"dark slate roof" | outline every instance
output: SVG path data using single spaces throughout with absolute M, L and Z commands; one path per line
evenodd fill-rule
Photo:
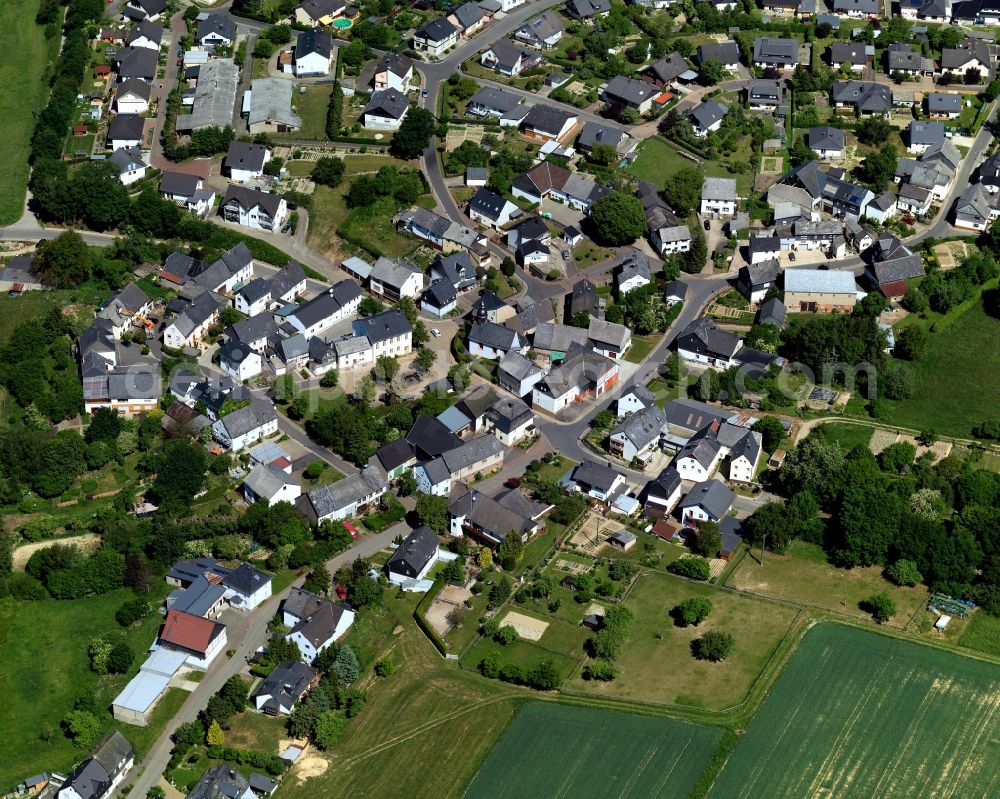
M 472 324 L 468 337 L 470 342 L 474 342 L 494 349 L 507 350 L 513 347 L 517 336 L 516 332 L 501 325 L 487 321 L 479 321 Z
M 859 42 L 836 41 L 831 45 L 830 52 L 831 62 L 835 64 L 844 63 L 848 63 L 854 65 L 864 65 L 867 59 L 866 54 L 866 47 L 864 43 Z
M 860 111 L 874 113 L 885 113 L 892 107 L 892 93 L 889 87 L 880 83 L 850 80 L 852 81 L 838 81 L 833 84 L 832 94 L 834 102 L 838 102 L 853 105 Z
M 141 20 L 133 25 L 125 41 L 126 45 L 129 46 L 135 41 L 141 38 L 145 38 L 159 45 L 162 40 L 164 30 L 162 26 L 147 20 Z
M 456 34 L 457 30 L 453 24 L 446 18 L 442 17 L 428 21 L 416 32 L 415 38 L 420 38 L 432 42 L 439 42 L 444 41 Z
M 708 317 L 704 317 L 693 321 L 679 334 L 676 340 L 678 347 L 696 353 L 724 356 L 728 358 L 732 357 L 738 347 L 739 340 L 737 336 L 724 330 L 713 320 Z
M 844 138 L 844 134 L 842 130 L 828 126 L 818 126 L 808 130 L 806 134 L 806 140 L 807 146 L 814 150 L 843 150 L 845 145 Z
M 264 312 L 248 318 L 239 320 L 224 331 L 227 340 L 237 340 L 249 344 L 259 341 L 277 332 L 278 327 L 271 313 Z
M 733 64 L 739 62 L 740 53 L 738 44 L 732 40 L 728 40 L 720 43 L 707 42 L 699 46 L 697 52 L 697 59 L 700 64 L 704 64 L 707 60 L 716 60 L 723 64 Z
M 568 121 L 576 116 L 560 109 L 535 104 L 529 111 L 522 123 L 527 127 L 552 135 L 560 133 Z
M 271 581 L 271 576 L 247 564 L 243 563 L 223 578 L 223 585 L 241 594 L 249 596 Z
M 230 169 L 237 169 L 258 172 L 263 168 L 268 148 L 265 145 L 236 141 L 230 143 L 225 160 L 226 167 Z
M 356 329 L 360 330 L 374 344 L 389 339 L 404 335 L 412 331 L 412 327 L 406 318 L 399 310 L 390 309 L 359 320 L 354 323 Z
M 267 281 L 262 278 L 257 277 L 241 288 L 238 294 L 242 295 L 248 304 L 252 304 L 270 296 L 270 288 Z
M 649 73 L 662 83 L 669 83 L 690 69 L 687 62 L 679 52 L 672 52 L 642 70 Z
M 927 95 L 927 103 L 929 113 L 936 114 L 959 113 L 962 107 L 962 100 L 959 95 L 951 93 L 932 92 Z
M 703 129 L 707 129 L 724 118 L 728 110 L 726 106 L 713 100 L 703 102 L 697 106 L 691 111 L 690 116 L 697 126 Z
M 434 283 L 424 292 L 423 301 L 435 308 L 442 309 L 455 302 L 457 297 L 454 285 L 449 280 L 439 280 Z
M 754 43 L 753 62 L 796 64 L 798 60 L 798 41 L 794 39 L 763 37 L 758 37 Z
M 364 110 L 365 115 L 370 113 L 396 120 L 401 119 L 405 114 L 409 106 L 409 99 L 395 88 L 390 88 L 374 92 Z
M 197 189 L 197 185 L 200 180 L 199 176 L 179 172 L 165 171 L 161 174 L 160 189 L 161 193 L 189 196 L 194 194 Z
M 107 134 L 108 140 L 141 140 L 143 136 L 144 123 L 144 119 L 141 115 L 135 114 L 116 114 L 110 121 Z
M 677 470 L 672 466 L 668 466 L 662 470 L 659 475 L 648 483 L 645 490 L 647 496 L 653 496 L 661 498 L 668 498 L 674 494 L 681 486 L 682 480 Z
M 390 472 L 398 467 L 411 462 L 415 459 L 413 450 L 405 438 L 399 438 L 380 447 L 375 454 L 383 468 L 386 472 Z
M 783 328 L 786 322 L 786 308 L 782 301 L 776 298 L 772 298 L 762 304 L 758 314 L 758 324 L 773 324 L 779 327 Z
M 440 538 L 429 527 L 423 526 L 414 530 L 406 537 L 386 563 L 386 567 L 390 572 L 405 573 L 410 571 L 414 574 L 420 573 L 436 554 L 440 543 Z
M 276 194 L 272 194 L 236 185 L 230 185 L 222 201 L 223 206 L 234 202 L 248 211 L 258 205 L 266 211 L 273 218 L 278 212 L 282 198 Z
M 285 661 L 278 664 L 267 678 L 263 680 L 253 694 L 254 698 L 264 696 L 272 697 L 276 708 L 290 708 L 302 697 L 318 674 L 316 670 L 300 662 L 294 661 Z
M 236 23 L 232 18 L 218 14 L 211 14 L 199 22 L 196 37 L 199 41 L 210 34 L 214 33 L 230 41 L 234 40 L 236 36 Z
M 156 75 L 158 63 L 158 52 L 145 47 L 127 48 L 119 53 L 120 63 L 117 71 L 120 79 L 132 77 L 153 80 Z
M 237 799 L 249 788 L 249 780 L 229 765 L 223 764 L 208 769 L 187 796 L 187 799 Z
M 607 493 L 619 476 L 618 472 L 607 465 L 585 460 L 574 468 L 572 474 L 572 480 L 600 490 Z
M 295 51 L 295 57 L 299 59 L 306 55 L 315 53 L 324 58 L 329 58 L 333 50 L 332 38 L 329 32 L 316 28 L 300 32 L 296 40 Z
M 470 209 L 492 220 L 497 220 L 508 203 L 502 196 L 491 190 L 481 186 L 469 201 Z
M 417 418 L 405 438 L 406 442 L 414 448 L 423 458 L 428 459 L 436 457 L 447 451 L 461 446 L 462 442 L 460 438 L 453 433 L 437 418 L 421 413 Z
M 695 485 L 681 503 L 682 508 L 697 506 L 703 507 L 713 515 L 720 519 L 729 511 L 735 498 L 735 494 L 721 482 L 716 480 L 707 480 Z

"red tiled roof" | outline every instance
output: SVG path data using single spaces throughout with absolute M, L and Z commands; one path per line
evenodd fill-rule
M 651 532 L 661 538 L 668 541 L 672 540 L 680 528 L 679 526 L 670 522 L 666 516 L 657 521 L 654 525 Z
M 886 297 L 897 297 L 902 296 L 906 293 L 908 286 L 904 280 L 899 280 L 880 284 L 879 288 Z
M 159 640 L 198 653 L 205 653 L 210 644 L 224 627 L 222 624 L 181 611 L 171 610 L 167 615 Z
M 280 470 L 284 470 L 292 466 L 292 463 L 286 458 L 282 456 L 274 460 L 270 465 Z

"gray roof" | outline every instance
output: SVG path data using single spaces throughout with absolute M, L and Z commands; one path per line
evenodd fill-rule
M 660 82 L 665 84 L 673 81 L 689 70 L 689 66 L 684 58 L 680 53 L 675 51 L 661 58 L 642 70 L 649 73 Z
M 500 113 L 506 113 L 520 104 L 521 98 L 509 91 L 496 87 L 488 86 L 482 88 L 468 100 L 470 106 L 481 106 Z
M 854 273 L 834 270 L 806 269 L 787 269 L 784 273 L 785 292 L 793 292 L 843 294 L 855 294 L 856 288 Z
M 195 616 L 204 617 L 221 601 L 225 594 L 225 588 L 208 580 L 204 575 L 199 575 L 192 583 L 177 596 L 170 608 L 172 610 L 188 613 Z
M 531 19 L 517 30 L 517 34 L 526 38 L 539 41 L 543 41 L 565 31 L 565 27 L 557 14 L 551 11 L 547 11 Z
M 534 335 L 533 344 L 534 348 L 547 351 L 567 352 L 573 344 L 586 345 L 588 338 L 588 331 L 582 328 L 552 323 L 540 323 L 537 327 Z
M 264 572 L 246 563 L 243 563 L 223 577 L 223 585 L 240 594 L 248 596 L 254 593 L 261 587 L 271 581 L 271 576 Z
M 845 144 L 843 130 L 829 126 L 818 126 L 808 130 L 806 134 L 806 140 L 807 146 L 814 150 L 836 150 L 843 151 Z
M 611 467 L 607 465 L 588 460 L 584 460 L 573 469 L 571 479 L 575 482 L 584 484 L 602 491 L 607 492 L 621 475 Z
M 510 377 L 512 381 L 520 382 L 535 373 L 541 373 L 542 370 L 535 363 L 516 351 L 511 351 L 501 360 L 498 367 L 498 371 Z
M 109 141 L 114 140 L 142 140 L 145 119 L 139 114 L 126 113 L 113 116 L 109 124 L 107 136 Z
M 292 109 L 293 82 L 283 78 L 259 78 L 252 81 L 248 121 L 249 126 L 260 124 L 279 124 L 294 128 L 301 127 L 301 119 Z
M 609 80 L 604 91 L 606 97 L 632 105 L 639 106 L 657 95 L 661 92 L 656 86 L 646 82 L 633 79 L 621 75 L 617 75 Z
M 717 518 L 721 518 L 729 511 L 735 498 L 735 494 L 721 482 L 716 480 L 708 480 L 695 485 L 688 494 L 681 502 L 681 508 L 700 506 Z
M 338 313 L 343 308 L 361 297 L 361 291 L 357 284 L 350 280 L 344 280 L 331 287 L 297 308 L 292 314 L 304 327 L 308 328 Z
M 944 123 L 939 121 L 931 121 L 913 120 L 909 126 L 909 143 L 911 146 L 918 145 L 923 145 L 927 146 L 939 144 L 945 140 L 945 132 Z
M 683 398 L 666 402 L 664 409 L 667 424 L 684 430 L 694 432 L 700 430 L 715 421 L 725 420 L 733 416 L 734 412 L 696 400 Z
M 761 306 L 759 311 L 757 320 L 759 324 L 773 324 L 779 327 L 784 327 L 786 322 L 787 310 L 782 301 L 777 298 L 773 298 L 764 302 Z
M 187 131 L 212 126 L 224 127 L 232 124 L 240 71 L 231 59 L 211 59 L 206 63 L 201 65 L 195 90 L 192 114 L 179 116 L 177 124 L 178 130 Z
M 652 278 L 649 260 L 647 256 L 639 250 L 634 249 L 624 256 L 616 267 L 617 271 L 617 279 L 619 284 L 623 283 L 635 277 L 640 277 L 645 278 L 648 283 Z
M 320 487 L 308 493 L 308 498 L 319 517 L 337 512 L 386 487 L 386 473 L 378 466 L 368 465 L 362 471 L 331 484 Z
M 748 96 L 758 104 L 766 101 L 774 105 L 778 105 L 784 100 L 786 93 L 784 82 L 778 79 L 755 78 L 751 78 L 749 82 L 748 91 Z
M 144 168 L 148 165 L 143 161 L 141 150 L 137 147 L 131 147 L 129 148 L 121 147 L 116 149 L 108 161 L 117 167 L 121 172 L 139 168 Z
M 677 337 L 676 342 L 678 347 L 694 353 L 732 358 L 739 346 L 739 338 L 735 335 L 720 328 L 715 321 L 707 317 L 702 317 L 691 322 Z
M 278 327 L 272 314 L 265 312 L 249 318 L 239 320 L 224 331 L 227 340 L 235 339 L 248 345 L 266 338 L 277 332 Z
M 375 454 L 384 470 L 388 472 L 408 463 L 412 463 L 415 459 L 413 450 L 404 438 L 400 438 L 382 445 Z
M 256 464 L 245 480 L 245 485 L 257 496 L 269 500 L 273 497 L 286 485 L 298 485 L 297 481 L 290 475 L 268 464 Z
M 268 702 L 273 702 L 274 709 L 291 708 L 303 695 L 309 688 L 313 680 L 318 676 L 318 672 L 310 667 L 296 661 L 285 661 L 278 664 L 273 670 L 269 676 L 265 678 L 253 693 L 253 698 L 267 696 L 273 698 Z M 253 775 L 249 782 L 253 783 Z
M 449 498 L 449 511 L 453 517 L 464 517 L 466 522 L 483 531 L 494 540 L 501 541 L 510 531 L 523 535 L 535 527 L 533 508 L 526 507 L 527 503 L 517 502 L 517 496 L 524 497 L 518 492 L 492 498 L 485 494 L 460 484 L 455 489 Z
M 161 177 L 161 181 L 159 186 L 161 193 L 176 195 L 190 196 L 194 194 L 197 189 L 197 184 L 202 179 L 198 176 L 180 172 L 168 171 L 163 171 Z
M 461 5 L 452 12 L 452 14 L 464 29 L 472 26 L 484 18 L 484 13 L 480 7 L 475 2 L 466 2 Z
M 933 61 L 926 60 L 921 53 L 911 49 L 906 45 L 901 43 L 891 47 L 888 51 L 888 72 L 903 71 L 922 71 L 928 67 L 933 68 Z
M 556 108 L 540 105 L 535 105 L 529 111 L 522 123 L 527 127 L 552 135 L 559 134 L 569 121 L 577 117 L 573 114 Z
M 703 129 L 707 129 L 724 118 L 728 110 L 727 106 L 712 100 L 708 100 L 701 103 L 693 109 L 690 113 L 691 118 L 697 126 Z
M 389 339 L 404 335 L 412 332 L 412 327 L 406 318 L 399 310 L 389 309 L 354 322 L 355 329 L 366 335 L 372 344 Z
M 441 17 L 427 22 L 416 31 L 415 38 L 421 38 L 431 42 L 442 42 L 455 35 L 458 31 L 454 25 L 445 17 Z
M 276 273 L 267 280 L 272 298 L 276 298 L 281 297 L 306 280 L 306 276 L 302 267 L 298 262 L 293 260 L 289 262 L 287 266 Z
M 326 16 L 332 16 L 345 7 L 345 0 L 305 0 L 300 7 L 311 19 L 318 20 Z
M 892 106 L 892 93 L 890 87 L 876 82 L 852 81 L 838 81 L 833 84 L 832 94 L 834 102 L 838 102 L 855 106 L 860 112 L 879 113 L 886 113 Z
M 142 47 L 129 47 L 119 52 L 120 62 L 117 71 L 120 80 L 127 78 L 140 78 L 151 81 L 155 78 L 157 72 L 158 52 L 150 48 Z
M 418 455 L 429 459 L 437 457 L 447 450 L 456 448 L 461 445 L 462 441 L 437 418 L 421 413 L 414 421 L 413 425 L 405 437 L 407 443 L 417 451 Z
M 419 466 L 421 467 L 431 485 L 438 485 L 451 480 L 451 473 L 442 456 L 439 456 Z
M 929 92 L 926 98 L 929 113 L 936 114 L 959 113 L 962 107 L 962 98 L 958 94 L 938 92 Z
M 577 146 L 582 149 L 588 149 L 598 144 L 605 144 L 618 148 L 627 136 L 625 131 L 607 124 L 587 120 L 584 124 L 577 142 Z
M 495 192 L 485 187 L 480 187 L 469 201 L 469 209 L 485 216 L 494 221 L 499 219 L 505 207 L 509 204 L 507 200 Z
M 567 0 L 566 5 L 569 12 L 580 19 L 586 19 L 599 14 L 605 14 L 609 12 L 611 7 L 610 0 Z
M 466 440 L 458 447 L 444 452 L 441 456 L 451 475 L 468 468 L 486 459 L 502 453 L 504 449 L 503 444 L 493 435 L 488 434 Z
M 383 71 L 387 71 L 399 77 L 404 77 L 413 70 L 413 60 L 404 55 L 392 53 L 388 53 L 380 57 L 375 70 L 376 74 Z
M 386 562 L 386 567 L 390 572 L 419 574 L 435 556 L 440 544 L 440 537 L 428 527 L 423 526 L 412 531 L 397 548 L 393 554 Z
M 263 168 L 268 151 L 268 147 L 264 144 L 233 141 L 229 146 L 224 165 L 229 169 L 236 169 L 254 172 L 260 172 Z
M 378 258 L 374 267 L 370 274 L 370 279 L 390 286 L 398 290 L 415 274 L 420 274 L 420 270 L 411 262 L 405 259 L 390 258 L 382 256 Z
M 668 466 L 661 471 L 659 475 L 648 483 L 645 489 L 647 497 L 651 495 L 662 498 L 669 498 L 681 487 L 682 479 L 674 466 Z
M 252 305 L 260 300 L 270 297 L 270 286 L 264 278 L 256 277 L 238 291 L 239 295 L 243 296 L 247 303 Z
M 702 199 L 735 201 L 737 196 L 736 183 L 736 179 L 712 177 L 705 177 L 703 184 L 701 194 Z
M 230 184 L 222 201 L 222 205 L 237 204 L 248 211 L 258 205 L 273 218 L 278 212 L 282 198 L 276 194 L 266 193 L 258 190 Z
M 329 32 L 318 28 L 313 28 L 306 31 L 299 32 L 295 46 L 295 57 L 300 60 L 304 55 L 317 54 L 324 58 L 330 58 L 333 51 L 333 41 Z
M 754 43 L 753 62 L 778 63 L 789 65 L 795 65 L 798 61 L 798 41 L 794 39 L 763 37 L 758 37 Z
M 866 45 L 862 42 L 834 41 L 830 48 L 830 56 L 832 64 L 847 63 L 854 65 L 863 65 L 867 62 L 866 49 Z
M 148 101 L 151 97 L 152 85 L 146 81 L 136 78 L 127 78 L 116 88 L 116 97 L 120 98 L 127 94 L 132 94 Z
M 390 88 L 374 92 L 364 110 L 364 115 L 369 113 L 396 120 L 401 119 L 407 112 L 409 105 L 409 99 L 395 88 Z
M 186 799 L 238 799 L 249 787 L 249 780 L 227 763 L 209 768 L 188 795 Z
M 222 418 L 221 421 L 230 437 L 234 439 L 259 428 L 269 422 L 277 419 L 277 413 L 273 405 L 270 401 L 254 399 L 249 405 L 237 410 Z
M 665 418 L 661 409 L 652 404 L 632 414 L 611 431 L 612 438 L 623 434 L 638 449 L 642 449 L 659 439 L 665 422 Z
M 457 297 L 456 291 L 454 286 L 450 281 L 441 279 L 434 282 L 424 293 L 422 297 L 422 301 L 435 308 L 441 309 L 445 308 L 454 303 Z
M 780 262 L 776 259 L 770 259 L 754 264 L 747 264 L 739 270 L 739 282 L 751 288 L 761 288 L 778 280 L 781 274 Z
M 72 786 L 82 799 L 102 799 L 110 789 L 112 781 L 121 772 L 121 765 L 134 757 L 133 749 L 119 732 L 115 731 L 111 735 L 92 756 L 83 761 L 69 776 L 65 783 L 66 787 Z
M 879 9 L 877 0 L 834 0 L 832 9 L 836 12 L 848 13 L 853 12 L 864 14 L 877 14 Z
M 624 325 L 601 320 L 591 317 L 587 333 L 588 338 L 593 342 L 600 344 L 607 344 L 620 351 L 624 348 L 631 337 L 631 330 Z
M 210 14 L 198 23 L 196 37 L 199 41 L 213 33 L 218 35 L 232 42 L 236 38 L 237 26 L 234 20 L 228 16 L 220 14 Z
M 468 337 L 469 342 L 476 343 L 498 350 L 508 350 L 514 348 L 518 341 L 516 332 L 501 325 L 488 321 L 477 321 L 472 324 Z
M 728 40 L 720 43 L 708 42 L 699 46 L 697 52 L 697 60 L 701 64 L 709 60 L 716 60 L 723 64 L 733 64 L 739 62 L 740 53 L 738 44 L 732 40 Z

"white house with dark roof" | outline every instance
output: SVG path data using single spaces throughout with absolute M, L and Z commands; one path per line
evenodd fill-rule
M 365 128 L 380 130 L 398 130 L 410 108 L 408 98 L 398 90 L 392 88 L 374 92 L 362 114 L 362 123 Z
M 934 119 L 954 119 L 960 116 L 962 108 L 962 95 L 953 93 L 935 92 L 930 92 L 925 96 L 926 109 L 929 116 Z
M 383 256 L 378 258 L 369 277 L 369 289 L 374 294 L 394 301 L 403 297 L 418 298 L 423 288 L 423 273 L 411 262 L 405 259 L 390 258 Z
M 300 24 L 312 27 L 323 25 L 331 25 L 335 18 L 342 17 L 347 7 L 344 0 L 305 0 L 294 12 L 295 21 Z
M 514 204 L 488 188 L 482 187 L 469 199 L 468 210 L 469 216 L 473 221 L 488 227 L 499 229 L 508 224 L 515 215 L 519 215 L 520 209 Z
M 286 200 L 281 196 L 230 184 L 220 206 L 220 214 L 229 222 L 253 229 L 274 232 L 281 229 L 288 215 Z
M 603 91 L 602 99 L 618 112 L 629 108 L 641 114 L 648 113 L 652 108 L 653 102 L 660 93 L 659 88 L 644 81 L 637 80 L 623 76 L 617 75 L 608 81 Z
M 707 317 L 693 320 L 677 337 L 675 343 L 679 355 L 686 360 L 726 369 L 739 365 L 736 355 L 743 343 L 739 337 L 719 327 L 715 321 Z
M 239 340 L 229 339 L 219 349 L 219 365 L 222 370 L 239 382 L 244 382 L 262 373 L 262 359 L 261 354 Z
M 515 77 L 536 60 L 537 56 L 524 50 L 506 39 L 500 39 L 481 52 L 480 57 L 480 64 L 492 69 L 502 75 L 509 77 Z
M 215 422 L 212 428 L 215 439 L 234 452 L 238 452 L 276 432 L 278 428 L 278 419 L 276 410 L 270 401 L 254 400 L 248 405 L 231 413 Z
M 662 410 L 654 404 L 632 413 L 611 430 L 609 437 L 609 451 L 614 455 L 629 463 L 635 460 L 645 463 L 652 457 L 660 442 L 665 420 Z
M 246 478 L 243 485 L 244 496 L 249 504 L 260 501 L 265 502 L 270 506 L 282 502 L 293 503 L 301 494 L 301 486 L 295 478 L 281 470 L 267 464 L 257 464 Z
M 135 756 L 132 747 L 119 731 L 114 731 L 101 744 L 92 755 L 80 763 L 67 777 L 58 789 L 51 787 L 45 794 L 60 799 L 103 799 L 112 795 L 135 764 Z
M 618 495 L 627 490 L 626 478 L 610 466 L 589 460 L 585 460 L 573 468 L 568 480 L 571 488 L 591 498 L 601 502 L 609 503 Z
M 507 353 L 500 362 L 497 370 L 498 380 L 501 387 L 519 397 L 527 395 L 543 376 L 542 369 L 519 352 L 513 351 Z
M 294 71 L 296 76 L 320 76 L 328 74 L 333 64 L 334 52 L 332 37 L 329 32 L 321 29 L 313 28 L 307 31 L 298 32 L 294 49 Z
M 686 522 L 719 521 L 728 514 L 735 499 L 735 494 L 723 483 L 717 480 L 706 480 L 695 485 L 680 503 L 682 520 Z
M 701 103 L 690 111 L 689 115 L 695 135 L 701 138 L 706 138 L 710 133 L 719 129 L 728 110 L 727 106 L 712 99 Z
M 115 91 L 114 103 L 116 114 L 144 114 L 148 111 L 152 88 L 150 84 L 142 80 L 131 78 L 120 83 Z
M 793 70 L 799 63 L 798 56 L 799 42 L 794 39 L 766 37 L 758 37 L 754 43 L 752 58 L 753 64 L 762 69 L 770 67 L 780 70 Z
M 727 71 L 734 72 L 739 68 L 740 54 L 739 45 L 734 40 L 727 40 L 722 42 L 707 42 L 699 45 L 696 55 L 698 63 L 703 65 L 707 61 L 712 60 L 721 63 Z
M 511 352 L 522 352 L 526 345 L 519 337 L 515 331 L 501 325 L 488 321 L 476 321 L 471 325 L 468 336 L 468 345 L 469 353 L 474 356 L 492 359 L 499 359 Z
M 544 142 L 565 140 L 576 127 L 578 120 L 576 115 L 563 110 L 539 104 L 532 107 L 520 123 L 520 128 L 523 134 L 528 138 Z
M 835 160 L 843 157 L 845 146 L 844 134 L 841 129 L 828 126 L 818 126 L 809 129 L 805 135 L 805 140 L 808 147 L 817 153 L 820 158 L 826 160 Z
M 263 144 L 232 141 L 224 161 L 224 167 L 233 181 L 243 183 L 262 176 L 264 166 L 272 157 L 271 150 Z
M 413 49 L 418 53 L 430 58 L 440 58 L 443 54 L 456 45 L 460 31 L 448 18 L 443 17 L 428 21 L 415 32 L 413 39 Z
M 562 38 L 565 31 L 565 27 L 557 14 L 553 11 L 549 10 L 529 20 L 515 31 L 513 38 L 517 41 L 539 50 L 546 50 L 554 48 Z
M 412 351 L 412 327 L 404 315 L 396 309 L 389 309 L 368 317 L 357 320 L 352 324 L 356 336 L 365 336 L 372 345 L 375 359 L 384 355 L 399 357 L 407 354 Z
M 141 150 L 136 147 L 131 148 L 120 148 L 115 151 L 108 160 L 118 172 L 119 179 L 123 185 L 127 186 L 142 179 L 145 175 L 148 164 L 144 161 Z
M 461 4 L 449 14 L 448 19 L 459 32 L 461 38 L 471 38 L 484 28 L 489 19 L 478 4 L 470 1 Z
M 357 313 L 363 296 L 359 286 L 351 280 L 343 280 L 328 288 L 312 299 L 299 306 L 287 316 L 287 322 L 304 336 L 307 340 L 319 335 L 334 325 L 351 317 Z
M 863 72 L 869 57 L 868 46 L 862 41 L 852 42 L 838 40 L 833 42 L 828 52 L 831 66 L 835 71 L 846 67 L 854 72 Z
M 236 39 L 237 26 L 234 20 L 229 16 L 220 14 L 210 14 L 198 22 L 195 39 L 203 47 L 231 47 Z
M 291 593 L 282 605 L 283 621 L 293 629 L 284 638 L 296 644 L 305 663 L 312 664 L 318 654 L 344 636 L 353 624 L 356 614 L 344 606 L 301 589 L 292 589 Z
M 392 584 L 402 586 L 423 580 L 437 561 L 440 550 L 440 537 L 428 527 L 423 526 L 412 531 L 398 546 L 395 551 L 386 562 L 385 568 L 389 580 Z
M 301 496 L 296 502 L 296 507 L 311 524 L 319 524 L 326 520 L 340 520 L 357 515 L 374 503 L 389 488 L 386 472 L 377 464 L 370 464 L 358 472 L 334 483 L 319 487 Z
M 107 138 L 107 146 L 113 151 L 122 148 L 137 148 L 143 143 L 143 136 L 145 120 L 142 116 L 132 113 L 119 113 L 112 117 L 108 127 Z
M 413 78 L 413 61 L 406 56 L 389 52 L 379 58 L 373 78 L 373 88 L 377 90 L 394 89 L 405 94 L 410 90 Z
M 291 714 L 297 704 L 309 690 L 320 675 L 317 671 L 299 662 L 286 661 L 278 664 L 253 692 L 250 697 L 256 709 L 264 714 L 272 716 L 286 716 Z

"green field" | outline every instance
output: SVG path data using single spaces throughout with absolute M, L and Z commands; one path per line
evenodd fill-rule
M 680 155 L 676 147 L 660 136 L 655 136 L 643 141 L 640 147 L 639 156 L 626 170 L 641 180 L 649 181 L 661 189 L 670 177 L 686 167 L 695 167 L 707 176 L 736 178 L 739 195 L 744 196 L 749 192 L 751 179 L 749 172 L 745 174 L 732 174 L 719 164 L 709 161 L 704 162 L 701 166 L 688 158 Z
M 576 799 L 606 799 L 612 797 L 632 797 L 636 799 L 687 798 L 722 734 L 720 730 L 667 719 L 654 719 L 586 708 L 534 702 L 524 706 L 465 793 L 466 799 L 501 799 L 507 797 L 572 797 Z
M 847 453 L 857 445 L 867 445 L 871 440 L 874 430 L 871 426 L 846 423 L 833 422 L 816 426 L 812 434 L 838 443 L 843 452 Z
M 973 425 L 995 416 L 996 398 L 1000 391 L 1000 350 L 995 346 L 1000 334 L 1000 320 L 989 316 L 980 302 L 943 330 L 930 334 L 926 352 L 920 360 L 912 365 L 913 387 L 911 398 L 900 401 L 885 401 L 886 421 L 916 429 L 933 429 L 940 434 L 969 437 Z
M 710 799 L 757 797 L 863 799 L 870 797 L 986 797 L 1000 794 L 1000 771 L 995 767 L 1000 753 L 1000 671 L 996 666 L 916 644 L 836 625 L 819 625 L 806 635 L 710 792 Z
M 742 701 L 795 620 L 798 611 L 792 608 L 723 591 L 708 585 L 689 582 L 669 575 L 651 573 L 640 578 L 623 602 L 636 615 L 618 663 L 620 676 L 611 683 L 585 682 L 577 675 L 570 685 L 575 690 L 610 697 L 722 710 Z M 720 664 L 696 660 L 691 653 L 691 642 L 708 629 L 727 631 L 735 637 L 733 654 Z M 694 596 L 707 597 L 713 604 L 712 614 L 698 627 L 678 628 L 669 614 L 682 600 Z
M 0 84 L 6 88 L 0 94 L 0 116 L 5 120 L 4 143 L 0 145 L 0 162 L 4 163 L 4 179 L 0 185 L 0 225 L 7 225 L 19 219 L 23 209 L 29 173 L 29 148 L 36 117 L 45 104 L 50 47 L 44 36 L 44 29 L 34 23 L 40 4 L 39 0 L 27 0 L 27 2 L 11 2 L 0 4 L 0 49 L 9 54 L 0 64 Z
M 982 609 L 978 609 L 972 614 L 965 630 L 958 642 L 960 646 L 995 656 L 1000 657 L 1000 617 L 993 615 Z
M 79 697 L 94 697 L 99 708 L 106 708 L 132 674 L 100 677 L 90 670 L 87 649 L 93 639 L 109 631 L 120 629 L 114 618 L 115 612 L 134 593 L 124 589 L 94 597 L 71 601 L 49 600 L 18 603 L 8 599 L 0 601 L 0 650 L 3 654 L 3 666 L 0 670 L 0 691 L 5 698 L 0 710 L 0 790 L 6 790 L 36 772 L 56 770 L 65 772 L 81 759 L 81 754 L 63 734 L 59 724 Z M 131 673 L 138 672 L 143 652 L 153 640 L 162 618 L 154 612 L 137 628 L 130 629 L 127 639 L 137 655 Z M 124 727 L 126 737 L 139 746 L 148 745 L 158 726 L 144 728 Z M 102 712 L 99 717 L 105 730 L 112 728 L 111 712 Z M 188 694 L 178 691 L 179 697 L 166 697 L 175 710 Z M 166 593 L 165 586 L 158 586 L 157 593 L 149 598 L 155 603 Z M 162 724 L 172 713 L 154 723 Z

